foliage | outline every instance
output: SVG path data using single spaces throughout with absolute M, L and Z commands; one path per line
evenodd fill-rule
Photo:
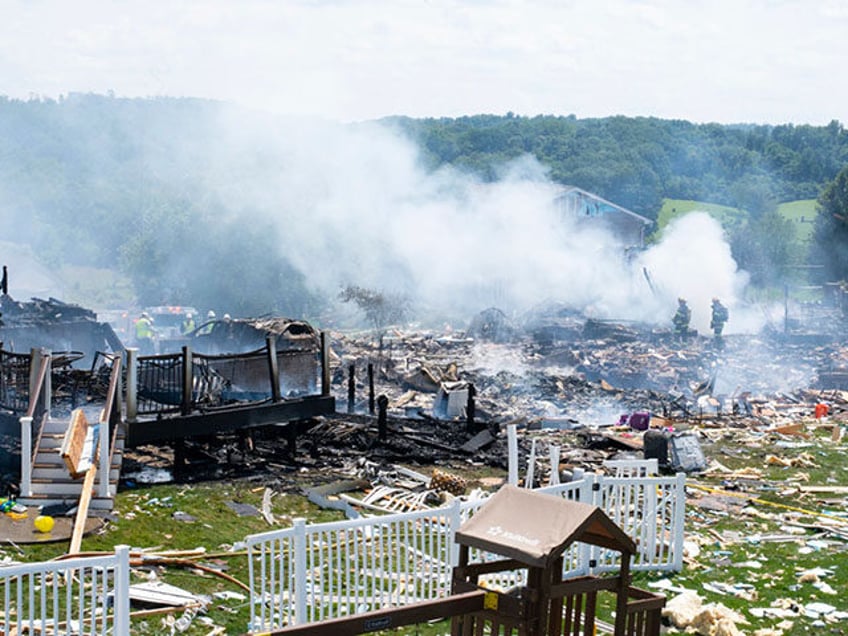
M 848 229 L 848 166 L 846 166 L 827 187 L 818 199 L 820 211 L 816 218 L 813 244 L 815 252 L 810 259 L 814 262 L 820 262 L 823 266 L 823 276 L 825 280 L 843 280 L 848 278 Z
M 405 319 L 409 312 L 409 302 L 407 298 L 401 295 L 382 292 L 353 285 L 347 285 L 340 290 L 339 299 L 343 302 L 353 302 L 364 314 L 366 319 L 380 336 L 384 333 L 386 326 Z
M 554 181 L 587 189 L 654 220 L 663 198 L 703 200 L 733 207 L 741 207 L 758 216 L 779 201 L 814 197 L 848 160 L 848 135 L 836 120 L 826 126 L 697 124 L 641 117 L 612 117 L 599 119 L 547 116 L 527 117 L 481 115 L 469 117 L 415 120 L 403 117 L 385 120 L 405 131 L 420 143 L 430 166 L 457 165 L 473 171 L 485 178 L 493 178 L 499 163 L 529 152 L 549 168 Z
M 279 246 L 281 219 L 271 177 L 286 169 L 285 160 L 254 149 L 251 139 L 222 135 L 222 118 L 253 123 L 272 132 L 275 121 L 256 122 L 252 114 L 213 101 L 194 99 L 120 99 L 109 96 L 74 94 L 59 100 L 17 100 L 0 97 L 0 134 L 3 140 L 0 180 L 3 202 L 0 213 L 6 239 L 28 244 L 50 265 L 122 270 L 141 304 L 181 304 L 222 307 L 234 314 L 273 312 L 292 315 L 314 314 L 321 310 L 301 272 Z M 447 164 L 489 180 L 500 179 L 505 162 L 527 154 L 540 161 L 553 182 L 581 187 L 655 220 L 664 199 L 705 201 L 730 208 L 741 208 L 758 219 L 780 201 L 816 197 L 848 161 L 848 135 L 837 120 L 825 126 L 700 124 L 646 117 L 579 118 L 556 116 L 521 117 L 510 114 L 431 119 L 388 118 L 380 122 L 405 134 L 420 146 L 425 167 L 433 171 Z M 816 234 L 817 250 L 830 256 L 829 277 L 847 269 L 838 249 L 845 239 L 838 223 L 831 228 L 829 218 Z M 267 200 L 246 202 L 238 195 L 248 186 L 268 189 Z M 776 231 L 771 221 L 750 224 L 749 230 Z
M 793 268 L 800 264 L 802 256 L 800 246 L 795 237 L 795 229 L 791 220 L 784 218 L 774 209 L 758 217 L 752 218 L 735 229 L 730 236 L 731 247 L 738 266 L 750 273 L 752 282 L 759 286 L 773 286 L 789 280 L 797 275 Z

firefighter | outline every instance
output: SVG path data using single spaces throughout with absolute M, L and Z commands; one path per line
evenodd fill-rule
M 153 328 L 153 321 L 147 312 L 142 312 L 140 318 L 136 321 L 135 326 L 136 341 L 140 354 L 145 355 L 150 355 L 154 353 L 154 341 L 155 332 Z
M 728 309 L 724 306 L 718 298 L 712 298 L 712 314 L 710 326 L 715 336 L 720 337 L 722 334 L 724 326 L 729 317 Z
M 195 329 L 196 325 L 191 312 L 187 312 L 184 320 L 181 325 L 181 332 L 183 335 L 187 335 Z
M 710 327 L 713 331 L 714 335 L 714 339 L 716 346 L 721 347 L 723 344 L 722 334 L 724 326 L 729 317 L 728 309 L 722 304 L 718 298 L 712 298 L 712 311 Z
M 682 298 L 678 298 L 678 308 L 672 320 L 674 327 L 675 334 L 682 340 L 688 335 L 689 329 L 689 325 L 691 318 L 691 311 L 685 299 L 681 297 Z
M 211 333 L 213 329 L 216 316 L 215 312 L 210 309 L 207 313 L 207 323 L 202 326 L 198 331 L 198 335 L 207 335 Z

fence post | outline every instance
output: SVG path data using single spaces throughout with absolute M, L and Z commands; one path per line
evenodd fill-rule
M 297 518 L 293 519 L 294 539 L 294 593 L 295 597 L 293 626 L 307 623 L 307 599 L 309 587 L 307 583 L 306 568 L 307 563 L 306 522 L 305 518 Z
M 130 636 L 130 605 L 128 592 L 130 567 L 129 562 L 129 545 L 119 545 L 114 547 L 117 560 L 114 578 L 115 591 L 113 601 L 113 633 L 117 636 Z
M 21 433 L 21 495 L 28 497 L 32 496 L 31 482 L 32 458 L 32 423 L 33 417 L 20 417 Z
M 347 413 L 354 413 L 355 407 L 355 364 L 351 363 L 348 369 L 348 390 Z
M 591 472 L 582 474 L 583 481 L 584 480 L 579 492 L 580 501 L 601 507 L 603 497 L 601 493 L 603 477 Z M 594 546 L 587 543 L 581 543 L 580 554 L 581 562 L 581 572 L 586 575 L 593 574 L 601 549 L 599 546 Z M 606 515 L 608 511 L 602 508 Z
M 549 448 L 551 470 L 549 480 L 549 485 L 558 485 L 560 482 L 559 466 L 560 460 L 560 446 L 556 445 L 551 445 Z
M 672 544 L 674 552 L 673 561 L 674 570 L 678 572 L 682 571 L 683 567 L 683 549 L 686 499 L 685 491 L 686 473 L 680 472 L 676 474 L 674 501 L 675 508 L 674 513 L 674 530 L 672 540 Z
M 517 428 L 515 424 L 511 424 L 507 426 L 508 438 L 508 483 L 515 486 L 518 486 L 518 453 L 517 432 Z
M 127 360 L 126 365 L 126 394 L 125 398 L 126 406 L 126 417 L 128 422 L 136 422 L 138 413 L 137 392 L 137 377 L 138 371 L 137 366 L 138 348 L 127 348 L 126 351 Z
M 193 400 L 193 369 L 192 352 L 190 346 L 184 345 L 182 348 L 183 368 L 182 387 L 182 403 L 181 407 L 182 415 L 188 415 L 191 413 Z
M 40 369 L 40 349 L 33 347 L 30 351 L 29 380 L 28 383 L 28 402 L 27 409 L 30 406 L 33 394 L 34 396 L 38 389 L 37 385 L 39 369 Z
M 369 413 L 374 416 L 375 410 L 375 397 L 374 374 L 374 370 L 373 363 L 369 361 L 367 368 L 368 381 L 369 389 Z
M 281 402 L 281 396 L 279 370 L 277 357 L 276 344 L 276 335 L 266 335 L 266 344 L 268 359 L 272 401 L 275 403 Z
M 535 438 L 531 440 L 531 448 L 528 460 L 525 482 L 525 488 L 529 489 L 533 489 L 533 486 L 535 478 L 536 450 L 537 441 Z
M 320 334 L 321 352 L 321 395 L 325 397 L 330 395 L 331 384 L 329 358 L 329 346 L 327 341 L 326 332 L 322 331 Z
M 462 523 L 461 508 L 461 504 L 459 499 L 455 498 L 452 502 L 448 517 L 449 519 L 449 534 L 448 538 L 450 546 L 450 565 L 452 569 L 457 566 L 459 562 L 459 546 L 455 540 L 455 535 Z M 451 583 L 449 581 L 449 586 L 448 593 L 450 593 L 450 587 Z

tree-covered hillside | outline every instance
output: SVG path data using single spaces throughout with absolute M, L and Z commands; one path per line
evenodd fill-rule
M 555 182 L 579 186 L 655 220 L 664 198 L 700 200 L 740 208 L 759 213 L 777 202 L 814 198 L 848 161 L 848 135 L 837 120 L 824 127 L 784 125 L 777 126 L 700 124 L 652 118 L 613 117 L 598 119 L 545 116 L 531 117 L 480 115 L 453 119 L 422 119 L 394 118 L 388 121 L 409 133 L 420 143 L 432 165 L 451 164 L 461 166 L 492 179 L 497 179 L 499 164 L 529 152 L 550 168 L 550 176 Z
M 47 264 L 120 269 L 132 282 L 140 304 L 180 303 L 203 307 L 226 307 L 232 314 L 278 313 L 309 316 L 317 306 L 302 263 L 296 264 L 290 248 L 309 243 L 321 250 L 320 232 L 285 235 L 286 220 L 294 215 L 313 219 L 309 192 L 321 192 L 333 175 L 322 173 L 320 167 L 293 182 L 289 175 L 299 169 L 303 157 L 262 143 L 264 136 L 306 135 L 297 125 L 278 129 L 279 120 L 216 102 L 192 99 L 126 99 L 93 95 L 73 95 L 58 101 L 0 99 L 0 215 L 6 240 L 28 244 Z M 787 258 L 787 250 L 771 250 L 774 238 L 792 235 L 772 214 L 778 202 L 816 198 L 848 162 L 848 136 L 838 121 L 825 126 L 704 125 L 650 118 L 517 117 L 510 114 L 440 119 L 390 118 L 377 123 L 417 143 L 426 173 L 450 165 L 486 181 L 497 180 L 508 160 L 532 154 L 547 170 L 551 181 L 581 187 L 656 220 L 665 199 L 706 201 L 742 210 L 751 218 L 732 242 L 742 263 L 756 265 L 764 259 Z M 326 173 L 369 158 L 318 137 L 306 142 L 315 158 L 333 156 Z M 341 194 L 325 195 L 325 208 L 344 206 L 357 195 L 355 181 Z M 355 132 L 374 123 L 332 126 Z M 326 245 L 327 259 L 340 258 L 335 245 Z M 755 250 L 749 235 L 763 233 Z M 288 237 L 288 251 L 280 248 L 281 235 Z M 351 283 L 360 264 L 351 262 Z

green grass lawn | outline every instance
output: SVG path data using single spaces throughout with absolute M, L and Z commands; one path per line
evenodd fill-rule
M 112 552 L 115 546 L 123 544 L 152 553 L 201 549 L 205 554 L 190 557 L 190 561 L 221 571 L 245 585 L 249 584 L 246 552 L 237 545 L 248 535 L 288 527 L 294 518 L 303 517 L 318 522 L 342 519 L 341 513 L 323 510 L 309 503 L 305 497 L 279 493 L 273 497 L 271 510 L 278 523 L 272 528 L 262 516 L 240 516 L 227 506 L 228 502 L 250 504 L 261 510 L 264 488 L 251 481 L 234 481 L 229 483 L 169 484 L 125 490 L 118 494 L 112 520 L 99 532 L 83 538 L 81 552 Z M 213 600 L 206 615 L 230 634 L 245 634 L 249 618 L 248 591 L 235 583 L 186 564 L 152 564 L 147 567 L 135 568 L 130 583 L 140 583 L 148 573 L 155 573 L 158 579 L 197 594 L 211 595 L 217 592 L 234 592 L 245 595 L 245 600 Z M 62 555 L 68 550 L 68 542 L 21 545 L 24 555 L 8 549 L 4 551 L 10 557 L 27 561 L 48 560 Z M 143 620 L 133 619 L 133 632 L 153 634 L 168 633 L 163 625 L 163 616 L 154 616 Z M 208 634 L 210 629 L 196 622 L 185 634 Z M 194 516 L 194 521 L 180 521 L 176 511 Z
M 747 219 L 747 213 L 741 209 L 711 203 L 691 200 L 665 199 L 657 219 L 657 232 L 661 232 L 664 227 L 672 220 L 689 212 L 698 211 L 706 212 L 715 218 L 726 228 L 731 228 Z M 799 242 L 806 243 L 810 240 L 813 229 L 813 222 L 817 212 L 815 199 L 788 201 L 777 206 L 778 213 L 792 221 L 796 229 L 796 237 Z
M 807 244 L 811 239 L 814 226 L 814 220 L 817 213 L 815 198 L 807 200 L 799 200 L 779 204 L 777 210 L 783 217 L 792 221 L 796 231 L 796 237 L 798 241 Z
M 722 205 L 691 200 L 665 199 L 657 219 L 657 234 L 661 232 L 673 219 L 691 212 L 700 211 L 708 213 L 721 223 L 723 227 L 731 228 L 743 222 L 747 218 L 747 214 L 744 210 Z
M 680 573 L 635 573 L 634 584 L 649 590 L 661 580 L 672 589 L 665 594 L 670 598 L 684 588 L 696 591 L 705 603 L 720 603 L 741 613 L 748 622 L 738 627 L 747 635 L 759 629 L 782 629 L 784 634 L 848 634 L 848 621 L 823 628 L 801 615 L 789 621 L 754 616 L 750 610 L 774 605 L 803 606 L 817 602 L 848 609 L 843 593 L 848 587 L 848 541 L 823 530 L 828 523 L 839 523 L 848 537 L 848 496 L 838 488 L 848 486 L 848 467 L 843 460 L 848 446 L 831 442 L 829 428 L 816 428 L 817 420 L 803 420 L 808 437 L 760 433 L 748 427 L 714 425 L 702 443 L 705 455 L 715 468 L 709 474 L 689 476 L 686 524 L 687 545 L 698 545 L 698 553 L 688 556 Z M 247 535 L 290 526 L 296 516 L 319 522 L 342 519 L 339 512 L 322 510 L 296 494 L 276 494 L 272 500 L 272 511 L 278 522 L 273 528 L 260 516 L 239 516 L 226 503 L 247 503 L 261 509 L 264 486 L 251 480 L 221 483 L 173 484 L 127 489 L 119 493 L 113 518 L 101 532 L 83 538 L 83 552 L 111 551 L 118 543 L 152 552 L 205 549 L 193 562 L 217 569 L 243 583 L 248 583 L 246 554 L 238 545 Z M 230 634 L 244 633 L 248 619 L 247 591 L 230 580 L 187 566 L 152 564 L 135 570 L 131 582 L 140 582 L 151 572 L 164 581 L 198 594 L 235 591 L 246 599 L 213 600 L 206 616 Z M 2 553 L 17 560 L 36 561 L 58 557 L 67 550 L 66 542 L 21 546 L 22 554 L 6 545 Z M 152 634 L 169 633 L 160 615 L 132 621 L 134 632 Z M 448 621 L 402 628 L 399 633 L 432 636 L 449 633 Z M 210 628 L 196 621 L 185 634 L 209 634 Z M 802 572 L 819 572 L 821 586 L 802 578 Z M 804 486 L 827 486 L 832 492 L 804 492 Z M 178 510 L 195 518 L 188 523 L 174 517 Z M 600 618 L 610 621 L 609 606 L 601 609 Z

